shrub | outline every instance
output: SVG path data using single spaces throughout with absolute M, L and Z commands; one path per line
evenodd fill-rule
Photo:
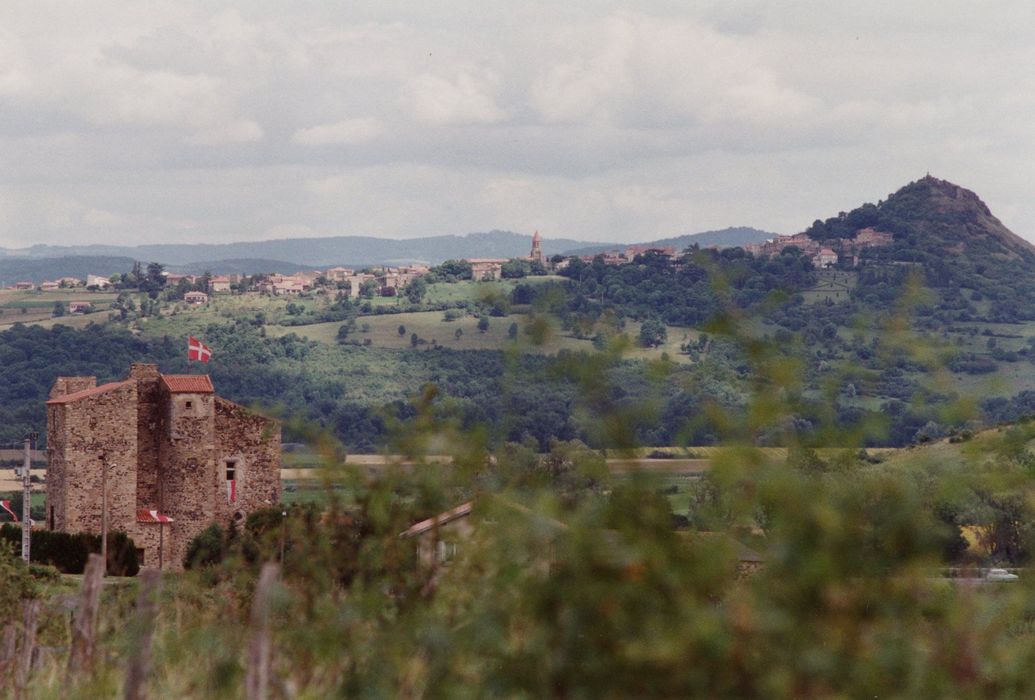
M 16 619 L 19 613 L 18 607 L 23 599 L 36 597 L 38 593 L 37 585 L 32 576 L 30 570 L 15 552 L 15 547 L 4 538 L 0 542 L 0 579 L 3 583 L 0 587 L 0 613 L 7 622 Z
M 219 524 L 213 523 L 191 540 L 186 552 L 183 564 L 186 569 L 194 569 L 210 567 L 222 562 L 226 552 L 226 546 L 223 528 Z
M 60 573 L 79 574 L 84 571 L 89 554 L 101 552 L 101 535 L 86 533 L 69 533 L 44 530 L 35 530 L 32 535 L 31 563 L 54 566 Z M 107 573 L 114 576 L 135 576 L 139 571 L 139 563 L 135 543 L 125 532 L 113 531 L 108 534 Z M 19 525 L 7 523 L 0 527 L 0 541 L 9 543 L 16 548 L 21 546 L 21 529 Z

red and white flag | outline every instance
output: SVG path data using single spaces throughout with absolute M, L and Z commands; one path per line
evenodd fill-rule
M 10 514 L 13 519 L 13 522 L 19 522 L 19 518 L 11 508 L 11 504 L 10 500 L 0 500 L 0 506 L 5 511 Z
M 226 481 L 227 489 L 228 503 L 235 504 L 237 500 L 236 483 L 236 479 L 231 479 Z
M 210 348 L 199 340 L 189 335 L 188 350 L 188 361 L 199 361 L 203 363 L 209 363 L 212 353 Z

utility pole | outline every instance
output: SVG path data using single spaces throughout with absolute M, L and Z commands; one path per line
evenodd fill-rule
M 22 558 L 27 564 L 30 560 L 31 535 L 31 447 L 37 437 L 37 433 L 31 433 L 24 438 L 24 461 L 22 473 L 23 496 L 22 533 Z
M 101 544 L 101 556 L 103 564 L 102 576 L 106 575 L 107 559 L 107 542 L 108 520 L 108 507 L 107 502 L 108 498 L 107 481 L 107 469 L 108 465 L 106 455 L 102 460 L 102 521 Z

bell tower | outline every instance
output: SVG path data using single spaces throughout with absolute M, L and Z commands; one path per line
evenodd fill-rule
M 530 256 L 531 262 L 537 262 L 540 264 L 545 266 L 545 259 L 541 247 L 541 238 L 537 229 L 532 237 L 532 246 Z

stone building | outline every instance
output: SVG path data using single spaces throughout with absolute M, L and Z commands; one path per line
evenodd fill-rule
M 531 251 L 529 258 L 531 262 L 540 264 L 545 267 L 546 263 L 546 259 L 541 247 L 541 238 L 537 229 L 533 235 Z
M 136 543 L 144 566 L 180 567 L 189 541 L 212 522 L 240 521 L 251 511 L 278 503 L 280 496 L 280 424 L 215 395 L 209 375 L 162 375 L 154 364 L 133 364 L 127 380 L 97 386 L 95 377 L 58 377 L 51 391 L 48 407 L 48 467 L 46 500 L 47 528 L 60 531 L 100 533 L 102 525 L 102 492 L 107 491 L 108 530 L 125 530 Z

